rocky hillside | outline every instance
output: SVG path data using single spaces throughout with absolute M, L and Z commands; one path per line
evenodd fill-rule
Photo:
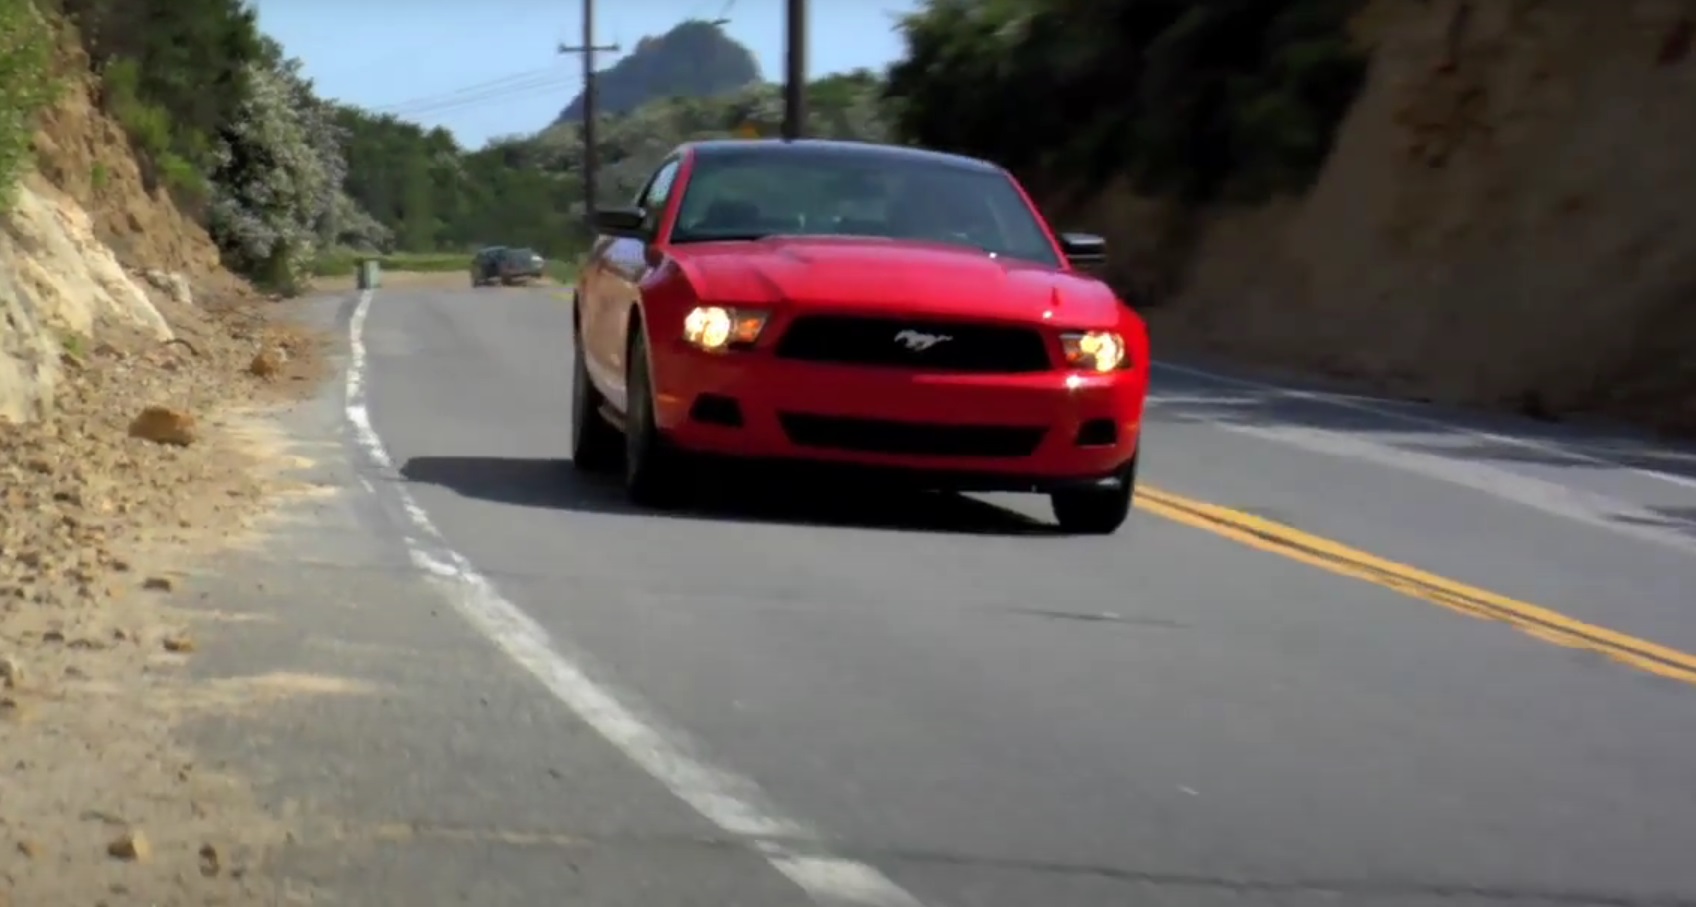
M 1284 0 L 1257 4 L 1108 0 L 1080 9 L 1039 2 L 1002 10 L 955 0 L 933 0 L 904 24 L 910 52 L 891 72 L 890 106 L 904 137 L 1002 159 L 1036 184 L 1057 218 L 1109 234 L 1117 251 L 1113 279 L 1149 311 L 1156 346 L 1337 378 L 1369 390 L 1556 418 L 1569 415 L 1621 417 L 1669 430 L 1696 434 L 1696 363 L 1685 350 L 1696 328 L 1696 61 L 1691 49 L 1696 0 L 1604 4 L 1577 0 Z M 1029 112 L 1015 124 L 1002 113 L 1010 104 Z
M 181 37 L 250 26 L 233 1 L 220 8 L 143 0 L 61 0 L 89 14 L 122 12 L 112 46 L 27 2 L 0 3 L 0 752 L 7 753 L 0 789 L 0 903 L 91 904 L 114 896 L 147 903 L 270 904 L 275 891 L 249 877 L 249 867 L 281 837 L 242 781 L 197 769 L 175 731 L 196 681 L 177 669 L 197 648 L 184 618 L 162 606 L 190 557 L 238 538 L 278 492 L 286 462 L 268 420 L 273 406 L 316 392 L 318 339 L 279 318 L 287 309 L 253 290 L 229 265 L 284 289 L 304 245 L 299 208 L 273 193 L 269 210 L 254 209 L 251 170 L 219 163 L 219 150 L 260 147 L 259 132 L 287 147 L 288 132 L 244 130 L 258 118 L 271 127 L 302 121 L 236 92 L 223 120 L 168 103 L 172 84 L 199 86 L 183 74 L 244 65 L 213 52 L 240 48 L 239 42 L 195 44 Z M 300 177 L 318 166 L 298 159 L 266 170 Z M 141 59 L 153 60 L 152 82 L 138 77 Z M 207 134 L 223 136 L 222 146 L 200 143 Z
M 1539 416 L 1586 413 L 1623 417 L 1678 432 L 1696 433 L 1696 257 L 1696 64 L 1690 53 L 1696 2 L 1601 4 L 1513 0 L 1468 4 L 1381 2 L 1357 20 L 1358 38 L 1374 50 L 1370 75 L 1312 189 L 1298 199 L 1211 216 L 1188 268 L 1188 285 L 1157 323 L 1165 343 L 1347 378 L 1381 390 L 1440 401 L 1508 408 Z
M 668 152 L 684 141 L 737 136 L 775 136 L 780 134 L 784 108 L 779 85 L 758 83 L 716 96 L 667 98 L 647 103 L 625 114 L 604 116 L 598 137 L 602 173 L 600 193 L 603 204 L 623 203 L 634 195 Z M 808 85 L 808 135 L 876 141 L 890 137 L 879 96 L 883 83 L 872 73 L 864 71 L 823 77 Z M 562 122 L 512 147 L 522 149 L 522 161 L 548 171 L 574 175 L 580 171 L 582 144 L 580 126 L 573 122 Z
M 627 56 L 599 74 L 596 97 L 600 111 L 612 114 L 627 113 L 648 102 L 676 97 L 683 98 L 708 97 L 730 93 L 761 80 L 761 74 L 752 52 L 726 35 L 718 25 L 699 20 L 687 20 L 660 35 L 643 37 Z M 562 112 L 555 122 L 578 122 L 582 115 L 582 97 L 580 93 Z
M 70 33 L 60 33 L 49 63 L 56 96 L 38 114 L 17 183 L 10 188 L 10 209 L 0 223 L 0 305 L 5 311 L 6 330 L 0 333 L 0 422 L 30 421 L 46 414 L 69 361 L 99 333 L 113 328 L 134 330 L 158 342 L 172 339 L 171 329 L 153 303 L 158 294 L 188 304 L 198 289 L 210 294 L 235 292 L 241 282 L 221 267 L 219 251 L 204 228 L 183 214 L 164 186 L 148 187 L 126 131 L 102 111 L 97 102 L 99 83 L 90 72 L 88 57 Z
M 0 336 L 0 420 L 17 421 L 39 417 L 49 407 L 67 354 L 86 347 L 109 323 L 140 327 L 160 340 L 171 331 L 148 300 L 161 294 L 179 306 L 198 298 L 229 299 L 252 296 L 252 287 L 286 295 L 302 289 L 317 251 L 333 244 L 378 245 L 385 232 L 349 198 L 343 186 L 345 152 L 329 105 L 314 95 L 297 62 L 259 31 L 254 13 L 242 0 L 21 0 L 0 5 L 0 277 L 7 322 Z

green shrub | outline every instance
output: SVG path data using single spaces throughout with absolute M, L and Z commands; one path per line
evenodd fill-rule
M 1364 55 L 1351 44 L 1346 27 L 1361 0 L 1007 0 L 928 0 L 901 22 L 908 54 L 891 69 L 885 95 L 896 113 L 897 133 L 905 140 L 994 159 L 1039 185 L 1078 188 L 1125 175 L 1148 194 L 1191 202 L 1246 201 L 1305 188 L 1328 153 L 1336 130 L 1366 72 Z
M 210 190 L 208 181 L 204 173 L 196 166 L 174 152 L 165 152 L 156 159 L 156 165 L 165 184 L 181 199 L 192 202 L 200 202 L 205 200 Z
M 354 275 L 362 261 L 375 257 L 384 272 L 438 273 L 469 271 L 472 252 L 436 252 L 414 253 L 402 252 L 376 256 L 347 249 L 328 249 L 320 251 L 311 264 L 311 273 L 318 277 L 342 277 Z M 577 269 L 576 262 L 547 258 L 544 267 L 544 275 L 556 281 L 567 284 L 574 279 Z
M 27 0 L 0 0 L 0 208 L 9 205 L 16 182 L 29 162 L 39 114 L 56 97 L 58 81 L 53 70 L 53 33 L 36 7 Z
M 561 284 L 572 284 L 576 279 L 579 265 L 574 261 L 562 261 L 550 258 L 545 265 L 545 273 L 551 279 Z
M 320 251 L 311 264 L 311 274 L 320 277 L 348 276 L 356 273 L 359 263 L 375 257 L 384 271 L 438 273 L 468 271 L 472 253 L 396 253 L 384 255 L 373 255 L 346 249 L 328 249 Z
M 141 96 L 139 64 L 135 60 L 117 59 L 107 65 L 102 73 L 102 104 L 125 129 L 134 145 L 149 160 L 163 169 L 166 157 L 172 155 L 174 127 L 170 114 L 164 107 L 149 102 Z

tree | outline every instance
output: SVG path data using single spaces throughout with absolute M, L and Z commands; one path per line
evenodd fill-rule
M 1364 57 L 1351 44 L 1345 29 L 1360 0 L 932 0 L 901 21 L 907 55 L 891 69 L 886 94 L 902 139 L 995 159 L 1040 185 L 1094 183 L 1116 175 L 1130 176 L 1144 191 L 1194 202 L 1251 198 L 1304 187 L 1328 152 L 1335 127 L 1351 101 L 1364 72 Z
M 210 212 L 211 229 L 230 265 L 272 287 L 291 292 L 300 287 L 325 235 L 338 231 L 337 216 L 346 216 L 346 206 L 340 203 L 346 166 L 331 110 L 313 94 L 309 83 L 300 75 L 300 61 L 263 59 L 252 63 L 246 76 L 249 93 L 232 121 L 224 125 L 213 153 L 213 190 Z

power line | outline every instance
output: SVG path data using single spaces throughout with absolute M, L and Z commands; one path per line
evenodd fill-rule
M 521 86 L 500 92 L 492 92 L 474 97 L 454 98 L 408 110 L 398 110 L 384 115 L 404 120 L 440 114 L 498 103 L 549 97 L 554 94 L 562 98 L 576 83 L 568 78 L 557 78 L 552 81 L 540 81 L 534 85 Z M 565 100 L 561 100 L 560 107 L 565 107 Z
M 417 104 L 411 107 L 383 112 L 384 114 L 403 118 L 416 115 L 464 108 L 503 100 L 536 97 L 570 88 L 575 81 L 557 74 L 552 77 L 490 90 L 475 94 L 458 97 L 447 97 L 431 102 Z
M 375 112 L 384 112 L 421 105 L 432 104 L 466 94 L 477 93 L 511 86 L 517 83 L 530 82 L 540 77 L 557 75 L 553 70 L 546 68 L 511 74 L 484 82 L 476 83 L 446 92 L 417 97 L 371 108 Z
M 420 98 L 403 105 L 395 105 L 376 112 L 381 115 L 393 115 L 402 116 L 420 112 L 480 102 L 542 88 L 558 88 L 568 84 L 568 80 L 561 79 L 557 74 L 551 77 L 540 77 L 501 86 L 494 86 L 474 92 L 458 94 L 448 94 L 427 98 Z

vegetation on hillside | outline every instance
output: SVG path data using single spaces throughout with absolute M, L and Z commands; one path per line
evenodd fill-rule
M 1044 186 L 1073 189 L 1123 175 L 1146 193 L 1194 202 L 1245 201 L 1304 187 L 1328 152 L 1333 134 L 1364 76 L 1365 57 L 1352 46 L 1345 27 L 1362 0 L 1015 0 L 987 3 L 970 0 L 928 0 L 921 10 L 902 19 L 907 55 L 890 70 L 887 92 L 897 131 L 906 140 L 993 158 Z
M 52 65 L 53 35 L 47 22 L 30 3 L 0 3 L 0 210 L 11 200 L 9 194 L 29 155 L 36 117 L 53 96 L 56 86 Z
M 99 102 L 127 131 L 146 179 L 169 189 L 181 205 L 206 225 L 228 265 L 264 286 L 288 292 L 299 287 L 316 250 L 327 243 L 381 233 L 381 228 L 355 210 L 340 189 L 345 168 L 338 135 L 329 127 L 327 109 L 300 74 L 300 65 L 260 32 L 253 9 L 242 0 L 9 0 L 0 10 L 7 47 L 0 73 L 0 111 L 6 148 L 26 147 L 42 103 L 47 82 L 22 75 L 53 61 L 58 46 L 35 39 L 17 44 L 15 23 L 29 21 L 40 11 L 58 16 L 74 28 L 100 86 Z M 5 184 L 25 160 L 13 152 Z
M 343 106 L 336 111 L 349 167 L 344 186 L 349 196 L 389 232 L 393 239 L 381 247 L 416 251 L 461 251 L 488 244 L 528 245 L 549 256 L 562 256 L 574 248 L 582 231 L 579 176 L 542 167 L 531 142 L 524 139 L 499 140 L 477 151 L 464 151 L 445 129 L 428 129 L 391 117 Z
M 781 87 L 764 82 L 727 95 L 708 98 L 667 98 L 648 102 L 628 114 L 604 118 L 597 135 L 601 172 L 597 193 L 601 204 L 629 203 L 669 150 L 686 141 L 739 136 L 779 136 L 784 110 Z M 815 137 L 880 141 L 889 137 L 879 96 L 883 84 L 873 73 L 861 71 L 822 78 L 808 85 L 808 134 Z M 578 173 L 582 162 L 581 126 L 563 122 L 545 130 L 529 143 L 531 162 L 557 172 Z
M 220 131 L 238 117 L 251 91 L 251 69 L 267 54 L 254 11 L 239 0 L 43 0 L 43 5 L 56 8 L 76 25 L 95 72 L 102 77 L 103 105 L 125 125 L 152 176 L 165 181 L 186 202 L 205 204 L 211 188 L 205 175 L 211 168 Z
M 823 78 L 809 86 L 809 134 L 822 137 L 913 142 L 991 158 L 1021 173 L 1045 199 L 1126 177 L 1143 192 L 1192 204 L 1243 202 L 1303 187 L 1328 152 L 1333 132 L 1359 85 L 1365 61 L 1347 38 L 1346 22 L 1361 0 L 931 0 L 899 23 L 908 51 L 884 76 L 865 71 Z M 447 134 L 349 111 L 350 194 L 393 231 L 401 249 L 449 249 L 503 238 L 562 255 L 581 240 L 581 137 L 576 107 L 537 136 L 502 139 L 477 152 L 460 151 Z M 602 76 L 603 115 L 599 126 L 600 203 L 616 204 L 632 197 L 666 152 L 685 140 L 778 133 L 783 111 L 780 87 L 761 82 L 702 96 L 711 62 L 752 57 L 709 22 L 690 22 L 652 40 Z
M 711 97 L 731 93 L 762 80 L 760 70 L 752 53 L 709 21 L 688 19 L 661 35 L 642 38 L 631 52 L 598 76 L 596 97 L 598 113 L 625 114 L 652 100 L 675 97 Z M 580 93 L 562 112 L 556 122 L 581 120 L 583 99 Z
M 344 185 L 350 197 L 393 233 L 392 247 L 412 251 L 458 251 L 495 243 L 529 246 L 552 258 L 567 258 L 580 251 L 585 238 L 580 124 L 566 121 L 534 135 L 498 139 L 475 151 L 462 150 L 449 133 L 347 107 L 337 113 L 344 136 L 349 171 Z M 603 205 L 629 202 L 668 151 L 685 140 L 738 135 L 777 135 L 784 111 L 779 87 L 759 83 L 717 97 L 667 97 L 650 101 L 626 114 L 609 114 L 599 118 L 599 200 Z M 881 81 L 871 72 L 826 77 L 810 86 L 810 132 L 815 135 L 878 140 L 888 135 L 881 114 Z
M 462 253 L 495 243 L 531 246 L 551 258 L 570 258 L 584 243 L 580 126 L 572 119 L 533 135 L 499 139 L 477 150 L 462 149 L 449 133 L 320 99 L 282 47 L 260 33 L 251 9 L 240 0 L 42 0 L 75 24 L 101 85 L 101 103 L 127 130 L 146 174 L 205 222 L 229 266 L 268 287 L 289 292 L 315 271 L 344 266 L 357 254 Z M 602 89 L 610 99 L 601 130 L 602 202 L 628 201 L 668 149 L 695 137 L 777 133 L 783 113 L 779 88 L 759 82 L 752 54 L 712 24 L 692 20 L 644 43 L 603 77 Z M 0 83 L 0 109 L 15 120 L 0 119 L 0 167 L 6 163 L 6 134 L 18 136 L 11 147 L 27 150 L 33 112 L 45 101 L 47 80 L 23 77 L 50 63 L 51 46 L 26 4 L 5 9 L 22 12 L 0 20 L 0 38 L 8 49 Z M 876 138 L 885 135 L 877 76 L 864 72 L 828 78 L 812 86 L 812 132 L 825 136 Z
M 907 141 L 989 157 L 1022 173 L 1044 197 L 1128 176 L 1141 191 L 1196 204 L 1248 200 L 1304 186 L 1328 151 L 1332 132 L 1359 84 L 1364 64 L 1344 30 L 1358 0 L 928 0 L 899 24 L 908 50 L 884 77 L 866 71 L 833 76 L 809 85 L 810 135 L 840 138 Z M 76 23 L 104 87 L 103 104 L 127 127 L 147 168 L 207 223 L 232 267 L 282 290 L 298 285 L 313 259 L 336 258 L 343 250 L 459 252 L 491 242 L 527 245 L 555 258 L 570 256 L 583 240 L 581 135 L 574 108 L 539 134 L 499 139 L 478 150 L 462 149 L 449 133 L 321 100 L 282 47 L 264 37 L 244 0 L 38 0 L 55 5 Z M 602 76 L 601 202 L 628 201 L 669 148 L 693 138 L 777 134 L 782 117 L 781 91 L 759 79 L 752 55 L 711 23 L 691 20 L 644 42 Z M 14 166 L 31 111 L 44 102 L 50 82 L 29 77 L 46 59 L 27 4 L 10 3 L 0 13 L 0 167 Z

